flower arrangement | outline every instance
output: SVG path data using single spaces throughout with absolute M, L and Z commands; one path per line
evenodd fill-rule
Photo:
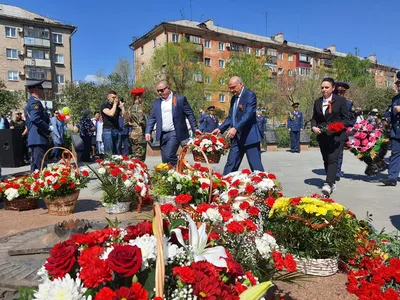
M 334 123 L 330 123 L 327 127 L 327 130 L 333 133 L 338 133 L 342 132 L 345 128 L 344 124 L 341 122 L 332 122 Z
M 104 193 L 103 204 L 105 206 L 119 202 L 132 202 L 136 201 L 140 198 L 146 201 L 149 199 L 149 190 L 150 176 L 149 176 L 146 164 L 137 159 L 128 157 L 123 155 L 113 155 L 106 159 L 98 159 L 99 167 L 97 170 L 89 167 L 100 181 L 100 188 Z
M 203 151 L 207 154 L 208 153 L 216 153 L 225 154 L 227 150 L 229 147 L 229 145 L 226 140 L 222 137 L 218 137 L 214 135 L 210 134 L 204 134 L 200 136 L 197 136 L 187 144 L 190 145 L 195 145 L 199 147 Z M 196 152 L 200 152 L 198 148 L 193 147 L 192 151 Z
M 70 195 L 83 188 L 86 186 L 89 180 L 89 172 L 87 168 L 82 168 L 70 166 L 61 163 L 59 164 L 52 164 L 45 168 L 41 171 L 37 170 L 31 175 L 34 180 L 31 186 L 31 191 L 38 194 L 41 197 L 48 201 L 53 201 L 59 197 Z
M 156 240 L 152 228 L 152 222 L 145 221 L 123 229 L 112 227 L 84 234 L 74 234 L 69 240 L 55 245 L 51 251 L 49 257 L 39 273 L 43 281 L 34 295 L 35 299 L 57 299 L 51 295 L 64 295 L 64 299 L 72 300 L 89 299 L 99 300 L 108 299 L 154 299 L 154 281 L 157 252 Z M 167 224 L 164 240 L 165 277 L 165 299 L 240 299 L 259 299 L 272 284 L 268 281 L 259 285 L 257 279 L 249 272 L 245 272 L 242 266 L 231 258 L 224 248 L 220 246 L 211 246 L 207 244 L 208 235 L 204 224 L 199 227 L 188 217 L 188 239 L 184 239 L 181 229 L 172 224 Z
M 257 198 L 263 200 L 269 197 L 277 197 L 280 195 L 281 187 L 275 175 L 271 173 L 256 171 L 252 172 L 248 169 L 243 169 L 245 170 L 233 172 L 224 176 L 222 179 L 229 183 L 229 187 L 227 191 L 220 194 L 219 198 L 221 202 L 228 203 L 237 197 L 250 197 Z
M 269 218 L 265 220 L 265 228 L 268 228 L 276 238 L 278 245 L 282 246 L 290 252 L 300 257 L 318 259 L 336 258 L 339 257 L 345 258 L 354 254 L 355 250 L 355 237 L 357 221 L 353 214 L 340 204 L 333 201 L 332 199 L 317 198 L 313 197 L 280 198 L 278 199 L 270 198 L 266 201 L 271 208 L 269 214 Z
M 36 193 L 32 188 L 32 184 L 35 180 L 29 176 L 21 177 L 9 179 L 6 179 L 2 182 L 0 182 L 0 197 L 8 201 L 11 201 L 19 199 L 30 198 L 37 198 L 38 188 L 36 189 Z

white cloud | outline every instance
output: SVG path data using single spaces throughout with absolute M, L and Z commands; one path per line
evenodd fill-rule
M 84 79 L 85 82 L 88 82 L 99 83 L 99 77 L 97 75 L 89 74 L 90 75 L 86 75 Z

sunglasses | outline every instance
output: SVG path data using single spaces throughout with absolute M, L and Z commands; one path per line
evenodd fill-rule
M 155 90 L 158 92 L 156 93 L 163 93 L 166 89 L 170 88 L 167 86 L 162 89 Z

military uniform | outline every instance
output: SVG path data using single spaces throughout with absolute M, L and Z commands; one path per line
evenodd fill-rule
M 31 171 L 38 169 L 40 169 L 42 160 L 44 155 L 48 148 L 49 144 L 49 139 L 50 129 L 49 125 L 50 121 L 48 116 L 43 106 L 38 97 L 33 95 L 27 100 L 27 104 L 24 111 L 26 121 L 26 125 L 28 129 L 28 145 L 31 149 L 32 156 L 31 167 Z M 42 82 L 31 84 L 26 87 L 41 87 Z
M 295 153 L 299 153 L 300 151 L 300 132 L 303 127 L 303 113 L 297 110 L 293 110 L 295 111 L 290 112 L 288 117 L 287 120 L 287 127 L 290 131 L 290 152 Z M 291 106 L 298 106 L 299 104 L 300 103 L 295 103 Z
M 129 135 L 130 147 L 130 153 L 136 158 L 144 162 L 146 158 L 146 154 L 147 144 L 145 137 L 145 130 L 147 123 L 147 118 L 143 110 L 143 104 L 135 103 L 132 107 L 127 114 L 126 118 L 126 122 L 130 125 Z M 131 91 L 131 95 L 142 95 L 146 91 L 142 88 L 138 88 Z
M 218 128 L 219 124 L 219 122 L 218 117 L 213 114 L 209 113 L 211 114 L 207 114 L 204 118 L 204 120 L 202 124 L 203 125 L 203 129 L 202 132 L 205 132 L 210 133 L 217 128 Z M 210 106 L 206 109 L 209 111 L 213 111 L 215 110 L 215 106 Z

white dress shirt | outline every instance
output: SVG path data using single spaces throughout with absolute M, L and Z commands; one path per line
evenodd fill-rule
M 173 121 L 172 107 L 173 93 L 171 92 L 167 99 L 165 99 L 161 98 L 162 102 L 161 103 L 161 107 L 162 127 L 162 131 L 165 132 L 169 132 L 175 130 L 174 126 Z
M 324 115 L 325 115 L 326 109 L 329 107 L 328 104 L 329 101 L 332 101 L 332 94 L 330 97 L 326 99 L 324 98 L 323 97 L 322 110 Z

